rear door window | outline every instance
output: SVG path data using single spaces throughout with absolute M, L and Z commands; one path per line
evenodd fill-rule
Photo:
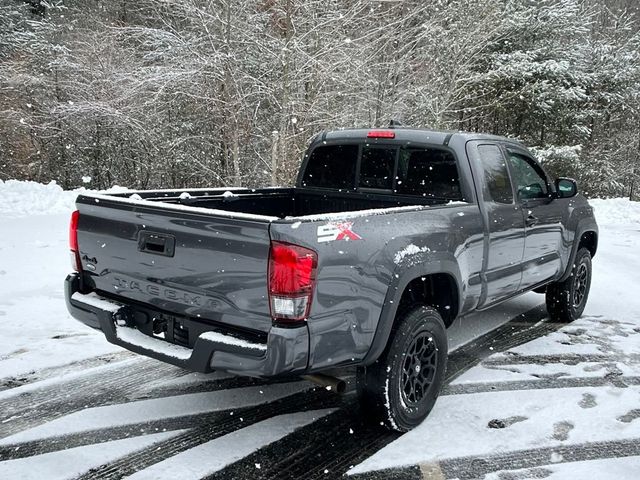
M 326 145 L 317 147 L 313 150 L 307 163 L 302 182 L 302 186 L 339 189 L 353 189 L 355 186 L 355 176 L 358 154 L 359 145 Z
M 442 149 L 413 147 L 404 147 L 400 149 L 396 188 L 397 194 L 412 195 L 424 197 L 457 200 L 462 199 L 458 171 L 455 158 L 451 152 Z

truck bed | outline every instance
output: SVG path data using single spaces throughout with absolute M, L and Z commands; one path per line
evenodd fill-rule
M 308 188 L 277 188 L 249 189 L 239 188 L 237 189 L 176 190 L 162 190 L 108 194 L 115 199 L 135 199 L 174 205 L 178 205 L 267 217 L 282 218 L 345 212 L 402 207 L 416 205 L 430 205 L 446 203 L 451 199 L 425 198 L 384 194 L 373 192 L 362 192 L 348 191 L 340 192 Z
M 393 196 L 372 192 L 332 192 L 320 189 L 267 188 L 256 190 L 244 189 L 164 190 L 80 195 L 77 200 L 79 213 L 78 236 L 83 267 L 82 291 L 94 291 L 104 297 L 140 306 L 140 314 L 149 318 L 149 325 L 168 312 L 180 318 L 189 318 L 196 322 L 235 329 L 249 340 L 263 340 L 272 325 L 266 289 L 269 251 L 272 240 L 290 241 L 274 224 L 281 223 L 292 225 L 299 219 L 306 223 L 329 219 L 324 215 L 336 215 L 342 219 L 375 209 L 389 209 L 379 213 L 419 209 L 421 205 L 445 204 L 448 200 Z M 200 330 L 192 326 L 191 331 L 181 344 L 192 347 Z M 316 226 L 310 226 L 294 231 L 317 238 Z M 177 328 L 166 333 L 176 340 L 181 331 Z M 167 325 L 177 322 L 168 314 Z M 284 232 L 294 232 L 288 225 Z

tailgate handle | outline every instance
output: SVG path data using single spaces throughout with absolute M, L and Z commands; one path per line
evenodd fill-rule
M 146 231 L 142 231 L 139 233 L 138 246 L 139 251 L 149 253 L 171 257 L 173 257 L 175 252 L 175 236 Z

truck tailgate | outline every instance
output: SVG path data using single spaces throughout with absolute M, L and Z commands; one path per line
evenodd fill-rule
M 267 332 L 271 326 L 267 292 L 267 276 L 270 241 L 268 220 L 223 217 L 219 215 L 163 208 L 162 204 L 144 206 L 80 196 L 77 202 L 79 212 L 78 239 L 82 268 L 89 285 L 106 295 L 139 302 L 158 310 L 179 316 L 185 316 L 257 332 Z

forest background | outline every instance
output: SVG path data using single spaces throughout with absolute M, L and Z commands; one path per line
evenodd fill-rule
M 582 191 L 591 197 L 638 197 L 640 174 L 640 4 L 634 0 L 235 0 L 202 1 L 194 0 L 43 1 L 0 0 L 0 178 L 57 182 L 64 187 L 106 188 L 115 184 L 132 188 L 287 185 L 293 182 L 306 145 L 314 135 L 325 129 L 386 126 L 392 118 L 407 126 L 485 132 L 518 138 L 530 147 L 551 173 L 578 178 Z

